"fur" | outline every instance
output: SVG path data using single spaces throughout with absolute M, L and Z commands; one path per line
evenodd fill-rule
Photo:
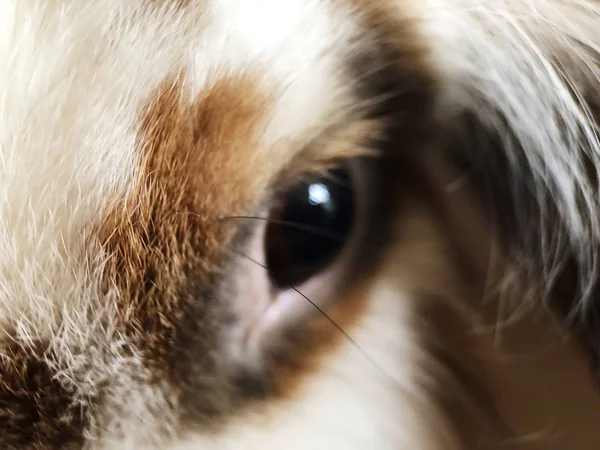
M 600 342 L 596 277 L 600 239 L 598 104 L 600 41 L 600 4 L 593 0 L 418 0 L 255 0 L 56 0 L 0 0 L 0 197 L 0 447 L 10 449 L 231 449 L 310 448 L 379 449 L 599 448 L 600 392 L 591 365 Z M 260 265 L 260 224 L 239 218 L 258 215 L 284 187 L 340 162 L 375 155 L 374 176 L 361 187 L 368 204 L 362 237 L 344 256 L 358 263 L 337 265 L 298 290 L 312 295 L 275 298 L 302 305 L 292 313 L 300 324 L 282 326 L 250 349 L 240 336 L 271 296 Z M 256 250 L 259 267 L 243 257 Z

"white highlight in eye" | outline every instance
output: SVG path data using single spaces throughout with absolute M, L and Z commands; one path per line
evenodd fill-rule
M 309 186 L 309 198 L 308 200 L 311 205 L 318 205 L 327 204 L 330 200 L 330 194 L 327 188 L 322 183 L 316 183 Z

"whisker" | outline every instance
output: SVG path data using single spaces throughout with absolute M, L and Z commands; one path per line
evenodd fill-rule
M 280 225 L 287 226 L 319 235 L 333 239 L 344 240 L 348 238 L 348 236 L 340 233 L 331 232 L 322 228 L 306 225 L 291 221 L 280 220 L 267 217 L 255 216 L 227 216 L 219 219 L 220 221 L 227 220 L 252 220 L 263 221 Z
M 337 322 L 312 300 L 295 287 L 291 287 L 291 289 L 298 294 L 310 304 L 333 326 L 347 339 L 356 350 L 360 352 L 363 357 L 378 370 L 392 381 L 393 383 L 397 383 L 393 376 L 386 370 L 374 359 L 352 338 L 348 332 L 343 329 Z M 241 252 L 232 252 L 256 264 L 271 274 L 271 270 L 265 265 L 245 254 Z
M 291 227 L 331 239 L 343 241 L 350 239 L 355 239 L 359 238 L 361 248 L 372 251 L 379 251 L 382 247 L 380 244 L 367 241 L 372 238 L 372 234 L 368 232 L 354 237 L 350 231 L 350 235 L 332 232 L 319 227 L 310 226 L 295 222 L 258 216 L 227 216 L 218 219 L 219 221 L 230 220 L 247 220 L 262 221 Z

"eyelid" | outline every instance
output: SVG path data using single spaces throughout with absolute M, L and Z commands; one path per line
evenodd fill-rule
M 244 304 L 238 306 L 238 316 L 244 330 L 243 337 L 247 350 L 252 354 L 263 351 L 271 345 L 275 345 L 283 333 L 298 326 L 302 326 L 315 315 L 321 314 L 320 310 L 326 310 L 344 287 L 356 262 L 361 256 L 361 251 L 368 226 L 368 218 L 371 208 L 369 204 L 372 193 L 370 184 L 373 172 L 363 166 L 361 161 L 349 162 L 352 179 L 356 187 L 357 205 L 355 212 L 356 228 L 352 233 L 346 245 L 332 263 L 318 273 L 297 286 L 277 290 L 270 282 L 263 243 L 268 222 L 269 205 L 259 215 L 266 220 L 257 221 L 249 241 L 246 246 L 246 260 L 238 270 L 237 302 Z

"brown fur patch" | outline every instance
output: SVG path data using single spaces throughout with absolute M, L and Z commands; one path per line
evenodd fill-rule
M 81 407 L 72 404 L 73 400 L 72 393 L 67 391 L 54 377 L 54 373 L 44 360 L 45 347 L 41 342 L 32 346 L 15 341 L 2 349 L 0 357 L 0 372 L 2 376 L 0 383 L 0 447 L 4 449 L 69 449 L 80 448 L 83 442 L 83 422 L 84 412 Z
M 180 82 L 169 82 L 160 87 L 144 114 L 140 143 L 143 159 L 138 190 L 124 209 L 115 210 L 107 217 L 100 235 L 110 256 L 105 275 L 108 284 L 117 286 L 121 293 L 119 306 L 121 325 L 133 334 L 144 336 L 144 346 L 159 354 L 167 350 L 167 343 L 172 341 L 179 308 L 179 293 L 188 278 L 206 281 L 219 266 L 227 234 L 220 217 L 238 213 L 253 203 L 260 181 L 250 160 L 244 155 L 256 142 L 256 125 L 262 116 L 261 106 L 264 100 L 247 77 L 221 79 L 201 94 L 191 105 L 182 100 L 183 91 Z

